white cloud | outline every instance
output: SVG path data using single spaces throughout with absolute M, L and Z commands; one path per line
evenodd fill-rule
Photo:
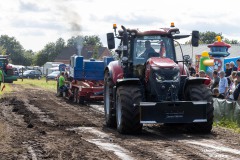
M 167 1 L 151 0 L 147 1 L 135 0 L 123 0 L 119 1 L 105 0 L 43 0 L 39 1 L 31 0 L 8 0 L 8 2 L 0 2 L 0 18 L 1 22 L 0 29 L 0 34 L 6 34 L 10 36 L 14 36 L 21 43 L 25 49 L 30 49 L 37 51 L 41 49 L 49 42 L 55 42 L 60 36 L 66 40 L 72 36 L 77 34 L 90 35 L 99 35 L 105 46 L 106 44 L 106 32 L 112 32 L 112 24 L 124 25 L 128 28 L 142 28 L 146 27 L 151 28 L 164 27 L 168 27 L 171 22 L 175 22 L 175 25 L 180 28 L 182 34 L 188 34 L 193 30 L 198 30 L 201 32 L 208 31 L 221 32 L 225 37 L 229 38 L 240 39 L 240 35 L 238 31 L 238 27 L 240 22 L 240 18 L 238 15 L 238 1 L 234 0 L 223 1 L 211 0 L 213 1 L 205 0 L 198 1 L 188 0 L 181 1 L 177 0 Z

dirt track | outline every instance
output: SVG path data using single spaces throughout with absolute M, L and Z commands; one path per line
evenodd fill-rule
M 240 136 L 227 130 L 219 128 L 214 128 L 212 133 L 207 135 L 191 134 L 185 132 L 175 127 L 168 127 L 160 125 L 148 125 L 144 126 L 142 135 L 121 135 L 113 129 L 106 128 L 104 124 L 104 118 L 102 104 L 90 104 L 86 106 L 69 103 L 67 100 L 57 97 L 52 92 L 48 92 L 38 88 L 31 88 L 25 89 L 17 85 L 12 84 L 14 92 L 6 96 L 0 100 L 0 159 L 34 159 L 101 159 L 155 159 L 211 159 L 240 159 Z

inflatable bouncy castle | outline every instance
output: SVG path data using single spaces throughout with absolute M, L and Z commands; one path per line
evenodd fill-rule
M 209 55 L 214 58 L 214 63 L 213 70 L 215 70 L 219 71 L 224 70 L 224 61 L 225 57 L 229 56 L 231 54 L 228 51 L 228 49 L 232 46 L 222 41 L 220 36 L 218 36 L 216 37 L 217 41 L 212 44 L 209 44 L 208 46 L 210 49 Z

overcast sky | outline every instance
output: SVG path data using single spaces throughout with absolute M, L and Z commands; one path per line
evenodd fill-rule
M 34 51 L 40 51 L 48 42 L 54 42 L 61 37 L 66 41 L 72 36 L 81 35 L 99 35 L 105 47 L 106 45 L 106 32 L 112 32 L 112 24 L 124 25 L 128 28 L 154 28 L 169 27 L 170 23 L 174 22 L 176 27 L 180 28 L 181 34 L 189 34 L 193 30 L 199 30 L 200 32 L 211 31 L 222 33 L 227 39 L 236 39 L 240 41 L 240 24 L 239 1 L 235 0 L 229 0 L 225 1 L 217 0 L 171 0 L 167 1 L 157 0 L 123 0 L 119 1 L 111 0 L 32 0 L 8 0 L 0 2 L 0 34 L 14 37 L 22 44 L 25 49 L 31 49 Z

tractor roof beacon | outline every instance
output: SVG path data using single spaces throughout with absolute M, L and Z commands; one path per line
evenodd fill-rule
M 181 32 L 172 23 L 170 28 L 163 28 L 156 30 L 142 31 L 134 29 L 127 29 L 122 25 L 120 30 L 116 34 L 117 25 L 113 24 L 114 33 L 107 33 L 108 49 L 115 49 L 115 38 L 120 39 L 120 43 L 115 51 L 119 56 L 119 60 L 110 62 L 104 71 L 104 104 L 106 125 L 109 127 L 116 127 L 120 133 L 139 133 L 142 129 L 142 124 L 149 123 L 184 123 L 188 130 L 207 133 L 211 131 L 213 120 L 213 108 L 211 92 L 204 84 L 205 78 L 197 78 L 189 77 L 188 69 L 185 65 L 189 60 L 190 56 L 182 54 L 184 60 L 178 61 L 176 57 L 174 41 L 178 39 L 189 37 L 191 35 L 177 35 Z M 192 31 L 192 46 L 198 47 L 199 31 Z

